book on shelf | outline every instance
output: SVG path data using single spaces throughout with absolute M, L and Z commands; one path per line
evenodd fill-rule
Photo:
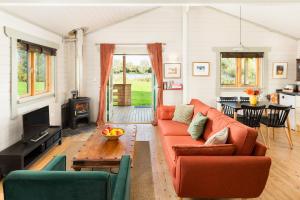
M 183 84 L 182 83 L 178 83 L 173 81 L 166 81 L 164 82 L 163 83 L 163 89 L 166 90 L 173 90 L 171 89 L 176 90 L 174 89 L 179 90 L 183 88 Z

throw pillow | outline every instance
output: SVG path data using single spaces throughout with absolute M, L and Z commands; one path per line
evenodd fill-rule
M 205 116 L 204 116 L 199 112 L 198 112 L 190 124 L 188 129 L 188 133 L 190 134 L 192 138 L 196 140 L 196 139 L 200 138 L 204 131 L 205 125 L 208 118 Z
M 176 106 L 175 109 L 174 115 L 172 120 L 175 121 L 187 124 L 190 124 L 193 116 L 193 112 L 194 106 L 192 105 L 178 105 L 180 106 Z
M 221 144 L 225 144 L 227 140 L 228 136 L 228 129 L 226 126 L 225 128 L 220 131 L 219 131 L 211 136 L 211 137 L 208 138 L 204 145 L 210 145 Z

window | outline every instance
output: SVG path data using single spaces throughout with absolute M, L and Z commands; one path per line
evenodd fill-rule
M 27 42 L 18 39 L 17 47 L 18 63 L 18 94 L 19 98 L 39 95 L 45 93 L 51 92 L 52 87 L 51 83 L 52 73 L 52 59 L 56 54 L 56 50 L 51 48 L 45 47 Z
M 260 75 L 263 57 L 263 53 L 259 52 L 222 52 L 221 55 L 220 67 L 221 67 L 220 71 L 221 73 L 220 77 L 221 87 L 259 87 L 260 83 Z

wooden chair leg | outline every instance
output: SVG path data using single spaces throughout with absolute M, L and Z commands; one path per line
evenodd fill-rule
M 293 146 L 291 134 L 291 129 L 289 117 L 288 116 L 286 123 L 288 131 L 289 136 L 292 146 Z
M 267 147 L 270 148 L 270 140 L 269 129 L 271 128 L 267 127 L 267 137 L 268 143 Z
M 264 144 L 267 145 L 264 135 L 261 130 L 260 127 L 257 127 L 257 130 L 258 132 L 262 137 Z
M 293 145 L 292 141 L 291 134 L 290 130 L 288 128 L 284 128 L 285 130 L 286 135 L 289 143 L 290 149 L 293 149 Z

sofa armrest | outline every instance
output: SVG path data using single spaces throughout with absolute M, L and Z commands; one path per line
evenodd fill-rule
M 160 120 L 171 120 L 173 117 L 175 110 L 175 106 L 159 106 L 157 110 L 157 118 Z
M 113 190 L 113 198 L 111 199 L 118 200 L 129 200 L 130 198 L 130 173 L 131 163 L 130 156 L 126 155 L 124 156 L 122 156 L 122 157 L 118 174 L 116 180 L 115 186 Z
M 189 145 L 176 145 L 172 147 L 175 153 L 175 162 L 179 156 L 232 156 L 234 153 L 236 149 L 236 146 L 232 144 L 222 144 L 220 145 L 193 145 L 195 146 Z
M 271 161 L 270 157 L 260 156 L 180 156 L 176 163 L 176 173 L 174 183 L 176 193 L 181 197 L 191 197 L 195 196 L 205 198 L 254 198 L 259 196 L 262 192 L 268 178 Z
M 252 153 L 253 156 L 265 156 L 267 149 L 268 148 L 264 145 L 258 142 L 257 141 L 254 147 L 254 149 Z
M 59 155 L 61 156 L 56 156 L 41 170 L 46 171 L 66 171 L 66 156 L 64 155 Z

